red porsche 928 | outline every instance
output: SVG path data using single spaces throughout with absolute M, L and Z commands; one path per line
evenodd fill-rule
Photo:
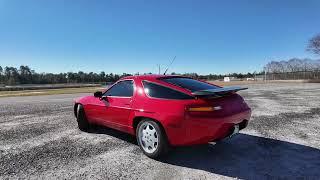
M 251 110 L 241 96 L 236 93 L 237 91 L 247 89 L 239 87 L 223 87 L 186 77 L 179 76 L 159 75 L 144 75 L 140 76 L 131 76 L 122 78 L 110 87 L 104 92 L 95 92 L 93 96 L 88 96 L 80 98 L 75 101 L 74 110 L 77 120 L 79 129 L 84 131 L 88 130 L 90 124 L 97 124 L 119 130 L 136 136 L 138 144 L 143 152 L 148 156 L 152 158 L 157 158 L 166 153 L 169 147 L 203 144 L 224 139 L 232 136 L 247 126 L 249 120 L 251 115 Z

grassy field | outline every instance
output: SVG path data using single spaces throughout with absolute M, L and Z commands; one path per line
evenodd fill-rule
M 99 90 L 103 90 L 103 88 L 101 87 L 84 87 L 82 88 L 72 88 L 54 89 L 49 89 L 33 90 L 15 91 L 0 91 L 0 97 L 4 97 L 21 96 L 28 96 L 45 95 L 64 94 L 83 93 L 92 93 Z
M 83 87 L 79 88 L 71 88 L 51 89 L 47 89 L 31 90 L 11 91 L 0 91 L 0 98 L 3 97 L 25 96 L 47 95 L 64 94 L 84 93 L 92 93 L 99 90 L 103 90 L 103 88 L 101 87 Z M 212 83 L 221 86 L 225 86 L 242 85 L 251 84 L 257 82 L 251 81 L 236 81 L 232 82 L 214 81 L 209 81 Z

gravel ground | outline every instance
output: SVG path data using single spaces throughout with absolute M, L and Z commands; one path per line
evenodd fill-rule
M 241 92 L 253 110 L 253 116 L 249 126 L 238 135 L 231 139 L 220 143 L 193 147 L 177 148 L 166 157 L 159 161 L 150 159 L 142 154 L 133 137 L 107 128 L 97 127 L 86 133 L 79 131 L 73 114 L 73 99 L 83 94 L 0 98 L 0 179 L 15 179 L 19 178 L 36 179 L 163 179 L 227 179 L 231 178 L 248 179 L 320 179 L 320 84 L 288 84 L 255 84 L 249 85 L 249 90 Z

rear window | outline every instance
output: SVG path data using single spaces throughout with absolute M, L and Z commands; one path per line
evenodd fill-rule
M 220 87 L 203 82 L 194 79 L 188 78 L 174 77 L 172 78 L 165 78 L 161 79 L 161 80 L 174 85 L 190 90 L 192 92 L 209 89 L 215 89 Z
M 143 81 L 144 89 L 145 92 L 151 97 L 166 99 L 193 99 L 193 97 L 183 93 L 164 86 L 149 82 L 145 81 Z

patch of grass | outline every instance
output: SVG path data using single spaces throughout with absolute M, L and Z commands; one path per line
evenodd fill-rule
M 84 93 L 92 93 L 99 90 L 103 90 L 105 88 L 99 87 L 84 87 L 82 88 L 71 88 L 53 89 L 49 89 L 33 90 L 15 91 L 0 91 L 0 97 L 7 97 L 24 96 L 28 96 L 45 95 L 50 95 L 61 94 L 65 94 Z

